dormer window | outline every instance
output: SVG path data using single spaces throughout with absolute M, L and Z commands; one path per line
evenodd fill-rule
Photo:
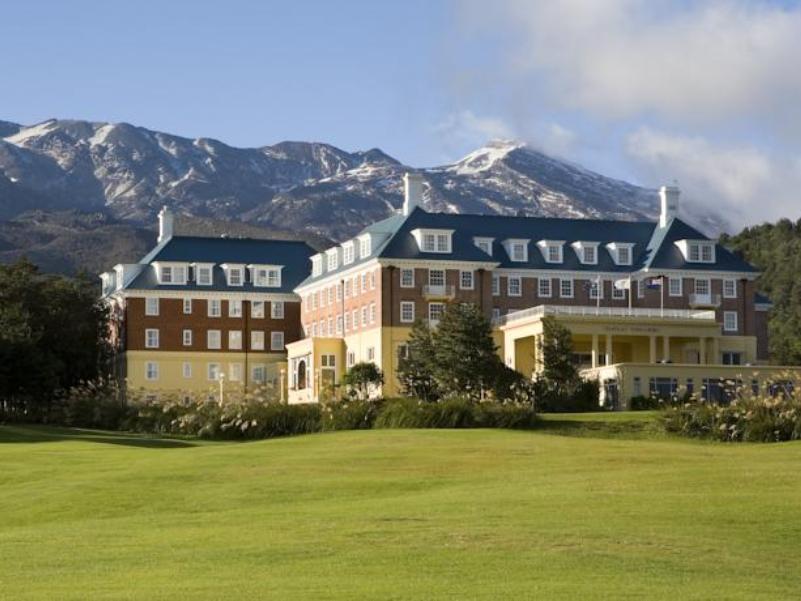
M 597 248 L 599 244 L 598 242 L 577 241 L 572 244 L 578 258 L 581 263 L 587 265 L 597 265 L 598 261 L 598 257 Z
M 196 284 L 200 286 L 208 286 L 212 285 L 212 274 L 213 264 L 201 263 L 196 263 L 194 266 Z
M 342 245 L 343 253 L 343 265 L 348 265 L 354 262 L 355 257 L 354 254 L 354 241 L 350 240 Z
M 541 251 L 544 259 L 546 263 L 563 263 L 563 248 L 565 241 L 553 240 L 540 240 L 537 244 Z
M 525 239 L 507 239 L 502 243 L 510 260 L 514 262 L 528 262 L 528 246 L 529 240 Z
M 333 271 L 338 268 L 338 251 L 337 247 L 332 249 L 328 250 L 326 254 L 327 258 L 327 271 Z
M 430 230 L 416 229 L 411 232 L 418 244 L 418 246 L 422 252 L 437 253 L 452 253 L 452 236 L 453 230 Z
M 493 238 L 476 237 L 474 240 L 475 245 L 482 251 L 488 255 L 492 256 L 492 244 L 494 240 Z
M 359 250 L 360 258 L 365 258 L 369 256 L 372 252 L 372 240 L 370 235 L 366 235 L 359 238 L 360 248 Z
M 187 281 L 187 267 L 185 264 L 167 263 L 162 263 L 158 262 L 153 264 L 157 267 L 158 280 L 160 284 L 177 285 L 185 285 Z
M 312 276 L 318 276 L 322 274 L 322 255 L 316 255 L 311 258 L 312 264 Z
M 242 286 L 244 283 L 244 265 L 237 265 L 223 264 L 222 266 L 225 272 L 227 284 L 229 286 Z
M 680 240 L 675 243 L 681 251 L 686 261 L 696 263 L 715 263 L 715 242 L 708 240 Z
M 257 265 L 252 265 L 250 266 L 252 273 L 252 280 L 255 287 L 281 287 L 281 266 Z
M 634 244 L 629 243 L 614 242 L 606 245 L 616 265 L 624 265 L 622 266 L 632 265 L 633 249 Z

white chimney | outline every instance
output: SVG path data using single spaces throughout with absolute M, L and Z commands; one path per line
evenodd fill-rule
M 680 189 L 675 185 L 673 186 L 662 186 L 659 191 L 660 201 L 660 209 L 659 227 L 665 228 L 672 218 L 678 216 Z
M 423 178 L 421 174 L 406 172 L 403 177 L 404 183 L 404 199 L 402 213 L 407 216 L 422 202 Z
M 174 217 L 171 211 L 164 205 L 158 214 L 159 228 L 158 242 L 160 243 L 171 238 L 173 235 Z

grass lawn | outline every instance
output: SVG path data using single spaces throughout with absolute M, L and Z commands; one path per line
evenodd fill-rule
M 421 599 L 645 599 L 797 599 L 801 588 L 801 443 L 723 445 L 660 437 L 649 429 L 651 415 L 629 415 L 628 419 L 615 416 L 549 416 L 540 432 L 394 430 L 332 433 L 250 443 L 204 443 L 60 429 L 0 427 L 0 600 L 175 599 Z

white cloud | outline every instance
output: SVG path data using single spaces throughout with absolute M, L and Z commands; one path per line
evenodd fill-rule
M 790 158 L 769 153 L 751 146 L 737 146 L 717 145 L 700 136 L 687 137 L 643 127 L 631 134 L 626 141 L 626 153 L 639 169 L 644 179 L 653 185 L 664 184 L 666 179 L 677 178 L 690 213 L 702 214 L 712 209 L 736 228 L 752 223 L 777 220 L 782 217 L 801 217 L 801 204 L 798 197 L 801 192 L 801 156 Z
M 480 146 L 493 139 L 508 139 L 514 137 L 511 128 L 500 118 L 478 116 L 470 110 L 463 110 L 449 115 L 441 122 L 435 126 L 434 131 L 439 137 L 448 152 L 456 152 L 461 153 L 466 149 L 472 149 Z

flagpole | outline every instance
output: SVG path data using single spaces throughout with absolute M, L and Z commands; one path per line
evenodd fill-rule
M 628 290 L 627 295 L 628 293 L 629 309 L 629 314 L 630 316 L 633 312 L 633 307 L 632 302 L 633 304 L 632 295 L 632 278 L 630 273 L 629 277 L 628 286 Z
M 660 278 L 660 317 L 664 317 L 664 295 L 665 291 L 664 278 L 664 274 Z
M 601 295 L 603 291 L 600 276 L 596 277 L 597 296 L 596 315 L 600 315 L 600 305 Z

